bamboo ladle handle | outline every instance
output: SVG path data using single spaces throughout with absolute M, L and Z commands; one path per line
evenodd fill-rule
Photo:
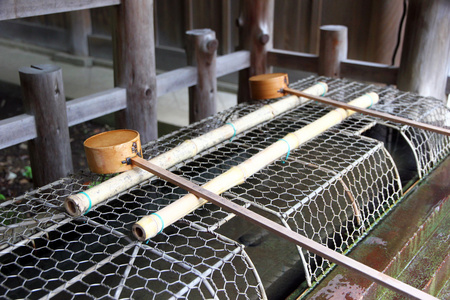
M 445 128 L 413 120 L 398 116 L 365 108 L 358 107 L 324 97 L 308 94 L 288 87 L 288 78 L 287 74 L 281 73 L 275 73 L 271 74 L 265 74 L 254 76 L 250 78 L 250 92 L 252 99 L 268 99 L 277 98 L 289 94 L 314 100 L 326 104 L 358 112 L 367 115 L 399 123 L 445 135 L 450 137 L 450 129 Z

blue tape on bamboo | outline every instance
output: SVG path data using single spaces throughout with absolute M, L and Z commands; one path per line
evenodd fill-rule
M 290 154 L 290 145 L 288 141 L 284 139 L 280 139 L 280 141 L 284 141 L 288 146 L 288 149 L 286 157 L 284 161 L 281 162 L 284 164 L 286 162 Z
M 372 96 L 370 96 L 372 95 L 368 93 L 368 94 L 365 95 L 368 96 L 371 100 L 371 104 L 367 107 L 370 108 L 371 108 L 374 102 L 374 100 Z
M 156 213 L 151 214 L 155 216 L 156 216 L 160 219 L 161 223 L 161 230 L 157 233 L 159 234 L 163 231 L 165 224 L 164 226 L 164 221 L 162 217 L 158 214 Z
M 226 125 L 229 125 L 233 128 L 234 132 L 232 137 L 230 139 L 230 143 L 236 135 L 237 132 L 235 126 L 231 123 L 226 123 Z
M 318 84 L 319 84 L 323 87 L 324 91 L 321 95 L 322 96 L 324 96 L 326 94 L 327 90 L 327 85 L 326 84 L 322 82 L 318 82 Z
M 85 213 L 83 214 L 85 215 L 90 211 L 92 204 L 91 198 L 90 197 L 87 193 L 83 192 L 80 193 L 83 194 L 88 198 L 89 202 L 89 206 Z

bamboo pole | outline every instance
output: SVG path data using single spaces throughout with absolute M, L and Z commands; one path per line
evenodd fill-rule
M 282 156 L 322 133 L 331 127 L 339 123 L 356 112 L 354 111 L 337 108 L 324 116 L 294 132 L 288 134 L 284 137 L 237 166 L 233 167 L 226 172 L 203 185 L 203 188 L 216 194 L 220 194 L 237 185 L 244 183 L 246 179 Z M 165 207 L 159 211 L 150 215 L 145 216 L 133 225 L 133 232 L 139 240 L 146 240 L 155 236 L 168 226 L 206 203 L 207 201 L 192 194 L 188 194 L 175 202 Z M 348 104 L 358 107 L 367 107 L 377 102 L 379 98 L 377 94 L 372 92 L 355 99 Z
M 294 96 L 289 96 L 269 105 L 266 105 L 255 111 L 249 114 L 201 136 L 184 142 L 178 146 L 150 160 L 153 163 L 163 168 L 169 168 L 180 162 L 192 157 L 199 153 L 244 131 L 270 119 L 309 100 L 305 98 Z M 134 169 L 118 175 L 86 191 L 73 195 L 68 196 L 65 201 L 64 205 L 68 213 L 73 216 L 78 216 L 88 213 L 91 208 L 109 198 L 153 177 L 154 175 L 139 168 Z M 325 94 L 328 88 L 326 83 L 320 82 L 304 90 L 305 93 L 316 95 L 321 95 Z

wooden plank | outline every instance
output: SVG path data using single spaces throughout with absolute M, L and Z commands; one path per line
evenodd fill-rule
M 103 115 L 125 109 L 126 105 L 126 90 L 122 88 L 114 88 L 109 90 L 104 91 L 84 97 L 79 98 L 66 102 L 68 125 L 72 126 L 94 119 Z M 16 116 L 6 119 L 0 121 L 0 149 L 21 143 L 36 138 L 37 135 L 34 116 L 26 114 Z
M 346 59 L 341 62 L 341 67 L 340 73 L 341 77 L 349 78 L 362 81 L 376 82 L 388 84 L 396 84 L 397 81 L 398 67 L 382 64 L 366 62 L 354 60 Z
M 405 283 L 393 278 L 335 251 L 325 246 L 297 233 L 286 227 L 264 217 L 251 210 L 241 206 L 187 180 L 146 160 L 137 156 L 131 159 L 132 164 L 141 168 L 153 174 L 178 186 L 200 198 L 202 198 L 214 204 L 251 222 L 256 225 L 269 231 L 284 239 L 335 263 L 351 270 L 358 274 L 401 294 L 416 299 L 436 299 L 436 298 Z
M 219 77 L 232 73 L 236 72 L 249 67 L 250 65 L 250 52 L 245 50 L 240 50 L 217 58 L 217 68 L 216 73 L 217 77 Z
M 123 88 L 112 88 L 114 89 L 107 90 L 87 96 L 75 99 L 67 102 L 67 111 L 68 125 L 71 126 L 85 122 L 107 114 L 119 111 L 126 108 L 126 90 Z
M 121 0 L 73 0 L 69 1 L 47 0 L 32 1 L 28 0 L 4 0 L 0 2 L 0 21 L 4 20 L 22 18 L 50 14 L 80 10 L 121 4 Z
M 197 70 L 195 67 L 189 66 L 160 74 L 157 77 L 157 96 L 159 97 L 173 91 L 192 86 L 197 84 Z M 239 71 L 250 66 L 250 51 L 241 50 L 230 54 L 218 57 L 216 61 L 216 76 L 218 77 Z
M 197 84 L 197 69 L 194 67 L 188 66 L 171 71 L 167 72 L 157 75 L 157 96 L 159 97 L 168 93 Z
M 318 54 L 319 50 L 320 32 L 320 28 L 322 21 L 322 16 L 323 0 L 312 0 L 311 7 L 311 14 L 310 31 L 309 52 L 313 54 Z
M 2 120 L 0 120 L 0 149 L 6 148 L 35 138 L 37 137 L 37 134 L 35 124 L 35 120 L 34 116 L 26 114 L 20 115 Z
M 231 0 L 222 0 L 221 3 L 222 14 L 221 19 L 222 17 L 222 38 L 221 42 L 222 54 L 225 54 L 233 52 L 232 33 L 232 21 L 231 10 L 232 12 L 231 4 Z
M 51 49 L 66 52 L 70 50 L 68 39 L 67 31 L 61 28 L 46 26 L 39 24 L 27 22 L 20 20 L 12 20 L 10 21 L 6 21 L 0 22 L 0 37 L 9 39 L 21 42 L 26 40 L 27 44 L 32 44 Z
M 280 49 L 273 49 L 268 52 L 268 64 L 274 66 L 303 71 L 315 73 L 319 72 L 318 71 L 318 56 L 313 54 L 282 50 Z
M 444 100 L 448 73 L 450 62 L 450 1 L 446 0 L 423 1 L 421 0 L 411 0 L 409 3 L 401 61 L 400 65 L 397 85 L 400 90 L 409 91 L 425 96 L 429 96 Z
M 66 110 L 66 103 L 61 68 L 53 65 L 37 65 L 30 67 L 23 67 L 19 69 L 20 81 L 22 89 L 24 106 L 26 113 L 33 115 L 35 119 L 37 137 L 29 142 L 29 147 L 30 159 L 33 176 L 33 183 L 35 187 L 44 185 L 64 177 L 73 172 L 72 160 Z

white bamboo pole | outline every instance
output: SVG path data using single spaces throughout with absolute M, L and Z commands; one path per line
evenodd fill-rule
M 294 132 L 288 134 L 283 138 L 258 153 L 237 166 L 233 167 L 226 172 L 203 185 L 204 188 L 214 193 L 219 194 L 237 185 L 241 184 L 248 178 L 277 159 L 296 148 L 300 145 L 324 132 L 331 127 L 339 123 L 351 115 L 355 113 L 354 111 L 337 108 L 324 116 Z M 193 194 L 188 194 L 175 202 L 165 207 L 159 211 L 150 215 L 145 216 L 133 225 L 133 233 L 141 240 L 145 240 L 154 237 L 166 227 L 203 205 L 208 201 L 197 197 Z M 379 101 L 379 96 L 375 93 L 369 93 L 353 100 L 349 104 L 359 107 L 368 107 Z
M 219 143 L 272 118 L 297 106 L 310 100 L 308 99 L 295 96 L 289 96 L 269 105 L 266 105 L 255 111 L 223 126 L 193 139 L 185 141 L 178 146 L 150 160 L 154 164 L 166 169 L 171 167 Z M 79 216 L 88 212 L 94 206 L 117 194 L 118 194 L 154 176 L 154 175 L 139 168 L 135 168 L 131 170 L 118 175 L 86 191 L 73 195 L 68 196 L 65 201 L 64 205 L 68 213 L 74 216 Z M 319 96 L 323 95 L 327 92 L 328 86 L 324 82 L 320 82 L 304 90 L 305 93 Z

